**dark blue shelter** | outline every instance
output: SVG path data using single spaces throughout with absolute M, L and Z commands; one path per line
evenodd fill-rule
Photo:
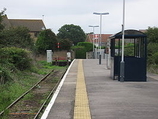
M 125 64 L 124 77 L 124 81 L 145 81 L 147 80 L 146 73 L 147 52 L 147 36 L 143 33 L 139 31 L 135 30 L 125 30 L 125 45 L 124 58 Z M 110 37 L 111 43 L 111 75 L 113 79 L 118 79 L 120 82 L 120 68 L 121 56 L 122 50 L 121 52 L 122 46 L 122 32 L 118 32 L 120 33 L 115 34 Z

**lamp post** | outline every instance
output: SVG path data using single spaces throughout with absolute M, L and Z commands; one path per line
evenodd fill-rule
M 125 0 L 123 0 L 123 18 L 122 31 L 122 52 L 120 66 L 120 81 L 123 82 L 124 80 L 124 74 L 125 68 L 124 55 L 124 40 L 125 32 L 124 34 L 125 22 Z
M 99 60 L 99 64 L 101 64 L 101 38 L 102 40 L 101 36 L 102 26 L 102 16 L 104 15 L 108 15 L 110 13 L 98 13 L 94 12 L 93 14 L 98 15 L 100 15 L 100 32 L 99 43 L 100 49 Z
M 95 26 L 90 25 L 88 26 L 93 28 L 93 59 L 95 59 L 95 56 L 94 53 L 95 55 L 94 50 L 94 34 L 95 36 L 94 29 L 96 27 L 100 27 L 98 26 L 99 25 Z

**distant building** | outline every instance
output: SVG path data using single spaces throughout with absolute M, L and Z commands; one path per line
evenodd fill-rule
M 99 46 L 99 42 L 98 44 L 99 40 L 100 34 L 95 34 L 94 37 L 94 41 L 93 38 L 93 34 L 88 34 L 87 37 L 86 42 L 89 42 L 94 43 L 95 46 Z M 108 39 L 112 34 L 101 34 L 101 46 L 106 46 Z
M 147 29 L 140 29 L 139 31 L 143 33 L 146 33 L 147 31 Z
M 3 16 L 3 20 L 2 23 L 5 27 L 5 29 L 9 29 L 11 27 L 15 27 L 13 28 L 18 27 L 19 27 L 19 26 L 28 28 L 30 32 L 31 38 L 32 38 L 36 41 L 38 35 L 40 31 L 45 30 L 43 29 L 47 29 L 46 28 L 42 20 L 38 19 L 40 20 L 34 19 L 8 19 L 7 15 Z

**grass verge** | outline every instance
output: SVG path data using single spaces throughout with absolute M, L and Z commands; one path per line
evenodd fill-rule
M 23 71 L 16 70 L 16 71 L 10 74 L 10 77 L 14 80 L 11 80 L 4 84 L 0 84 L 0 91 L 1 89 L 0 98 L 0 112 L 2 111 L 10 104 L 22 94 L 26 91 L 42 78 L 42 77 L 48 73 L 53 69 L 58 70 L 66 69 L 66 67 L 52 66 L 51 63 L 47 63 L 46 61 L 38 61 L 36 65 L 31 68 L 31 70 L 27 70 Z

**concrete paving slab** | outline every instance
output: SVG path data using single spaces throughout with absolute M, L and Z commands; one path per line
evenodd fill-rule
M 92 117 L 92 119 L 158 119 L 158 81 L 154 80 L 150 78 L 147 82 L 120 82 L 116 80 L 112 80 L 110 77 L 110 70 L 107 70 L 105 65 L 107 61 L 103 60 L 101 65 L 98 64 L 98 59 L 85 59 L 84 62 L 84 66 L 85 78 L 87 89 L 89 101 Z
M 67 75 L 62 87 L 52 108 L 50 111 L 49 115 L 48 115 L 47 119 L 73 119 L 74 108 L 75 92 L 76 84 L 77 74 L 78 60 L 76 60 L 73 64 L 69 71 L 69 73 Z
M 158 80 L 154 79 L 158 79 L 158 75 L 154 74 L 148 74 L 148 81 L 146 82 L 120 82 L 116 80 L 112 80 L 110 77 L 110 70 L 106 70 L 106 60 L 102 60 L 102 62 L 100 66 L 99 64 L 99 60 L 97 59 L 84 59 L 83 61 L 83 65 L 86 85 L 89 102 L 91 114 L 92 119 L 158 119 Z M 49 114 L 47 119 L 73 119 L 74 105 L 76 86 L 78 60 L 76 60 L 72 66 L 67 76 L 59 94 Z

